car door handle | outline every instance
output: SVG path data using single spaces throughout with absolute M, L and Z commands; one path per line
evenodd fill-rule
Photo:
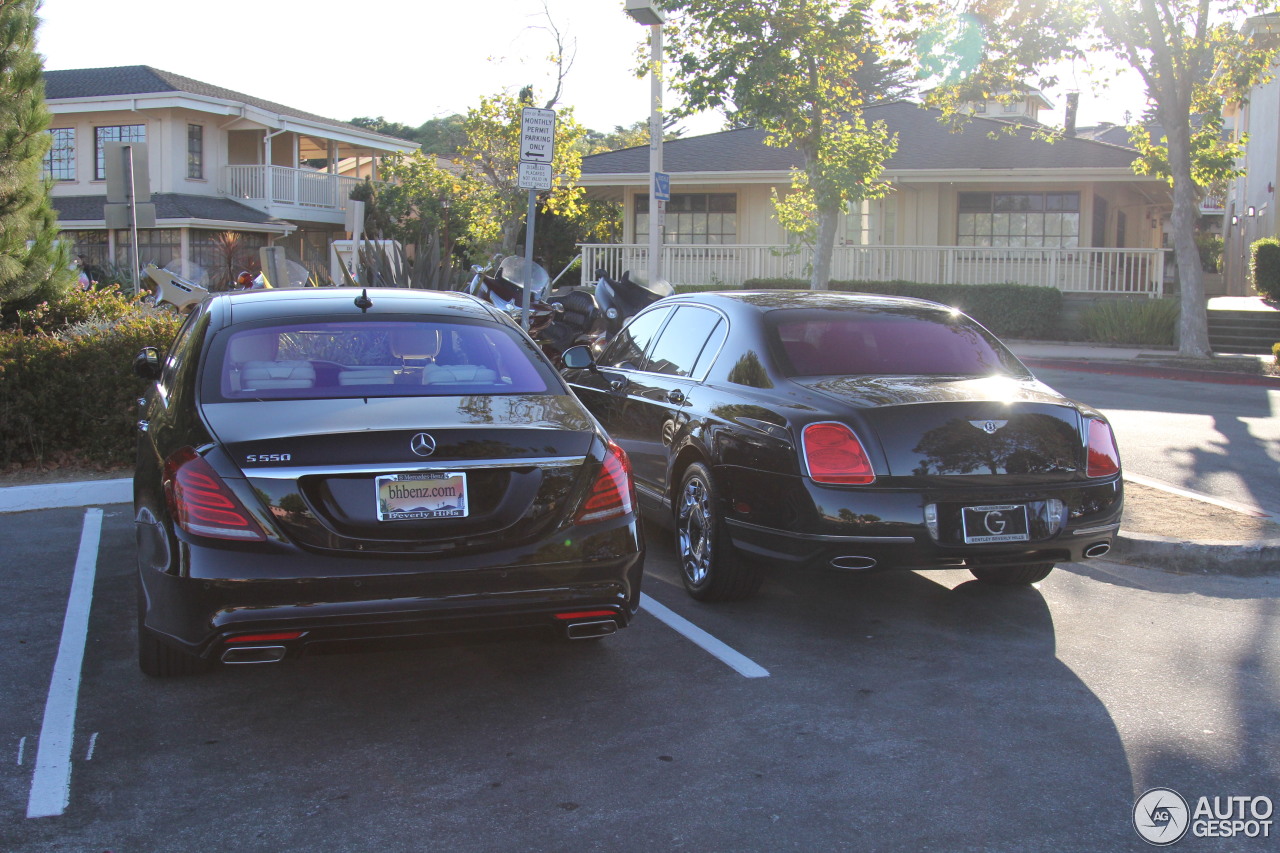
M 625 389 L 629 383 L 626 377 L 617 375 L 608 377 L 609 390 L 616 392 L 619 392 Z
M 667 401 L 673 403 L 683 403 L 685 400 L 685 395 L 680 389 L 672 389 L 667 392 L 666 397 Z
M 136 424 L 138 431 L 145 433 L 149 431 L 149 420 L 139 420 Z

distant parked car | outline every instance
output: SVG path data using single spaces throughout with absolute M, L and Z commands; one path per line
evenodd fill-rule
M 957 310 L 923 300 L 833 293 L 761 291 L 673 296 L 640 313 L 595 361 L 584 347 L 565 351 L 566 376 L 577 394 L 631 458 L 640 504 L 675 530 L 685 589 L 696 599 L 715 600 L 749 597 L 760 585 L 759 563 L 785 568 L 825 566 L 843 570 L 967 568 L 982 582 L 1024 585 L 1045 578 L 1056 563 L 1105 554 L 1119 526 L 1122 506 L 1121 466 L 1112 430 L 1103 415 L 1042 385 L 993 335 Z
M 163 360 L 153 347 L 139 353 L 134 371 L 154 382 L 144 402 L 134 483 L 138 554 L 139 663 L 144 673 L 163 676 L 195 672 L 215 663 L 265 663 L 333 644 L 485 629 L 545 627 L 572 638 L 598 638 L 626 625 L 638 607 L 643 551 L 627 458 L 589 415 L 531 340 L 506 316 L 468 295 L 404 290 L 328 288 L 234 292 L 214 295 L 195 306 Z

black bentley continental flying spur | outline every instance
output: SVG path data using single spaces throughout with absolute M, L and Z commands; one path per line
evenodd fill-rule
M 684 587 L 702 601 L 753 595 L 760 583 L 759 565 L 831 568 L 848 571 L 964 568 L 983 582 L 1024 585 L 1045 578 L 1056 563 L 1105 555 L 1121 522 L 1122 496 L 1120 462 L 1112 430 L 1101 413 L 1060 395 L 1041 382 L 987 330 L 955 309 L 923 300 L 837 293 L 763 291 L 690 294 L 666 298 L 635 317 L 595 360 L 584 347 L 565 352 L 566 377 L 584 403 L 631 459 L 640 505 L 675 530 Z

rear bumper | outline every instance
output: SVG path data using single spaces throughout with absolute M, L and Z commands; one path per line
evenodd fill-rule
M 626 522 L 580 537 L 568 554 L 561 540 L 558 554 L 552 542 L 536 548 L 457 558 L 404 558 L 321 555 L 286 546 L 248 548 L 183 541 L 177 546 L 181 561 L 168 572 L 144 565 L 141 569 L 145 629 L 189 653 L 216 660 L 239 636 L 298 631 L 303 635 L 282 642 L 290 656 L 324 644 L 385 641 L 452 633 L 542 627 L 564 629 L 575 620 L 556 617 L 564 614 L 597 613 L 625 628 L 638 606 L 644 554 L 637 523 Z
M 1123 503 L 1121 483 L 1119 479 L 1091 485 L 1036 490 L 972 492 L 962 496 L 916 492 L 853 493 L 848 506 L 834 508 L 828 494 L 826 517 L 803 519 L 785 529 L 728 515 L 726 521 L 734 546 L 745 554 L 764 560 L 800 568 L 826 567 L 853 570 L 966 568 L 979 565 L 1077 562 L 1107 553 L 1119 529 Z M 945 512 L 942 531 L 933 532 L 925 522 L 925 507 L 930 504 L 952 508 L 962 504 L 1042 502 L 1052 497 L 1066 504 L 1067 522 L 1053 534 L 1024 541 L 967 545 L 946 527 Z M 854 519 L 846 524 L 832 523 L 833 516 Z

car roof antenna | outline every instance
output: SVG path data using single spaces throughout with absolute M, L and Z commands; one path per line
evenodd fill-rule
M 361 290 L 362 291 L 361 295 L 354 300 L 354 304 L 364 312 L 366 312 L 373 304 L 367 293 L 367 288 Z

